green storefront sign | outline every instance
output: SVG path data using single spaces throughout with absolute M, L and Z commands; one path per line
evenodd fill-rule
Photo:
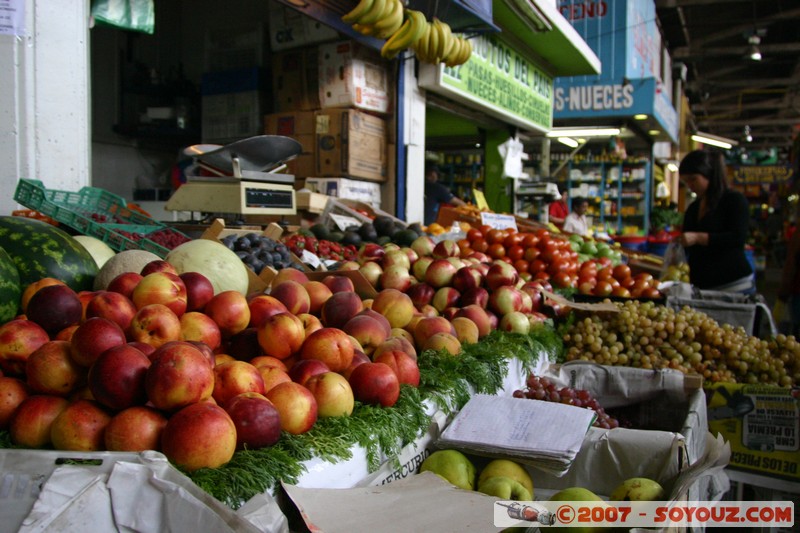
M 449 68 L 442 65 L 421 64 L 418 84 L 424 88 L 462 102 L 487 114 L 524 129 L 545 132 L 552 129 L 553 93 L 553 78 L 547 74 L 496 35 L 484 35 L 471 38 L 473 52 L 469 61 L 461 66 Z

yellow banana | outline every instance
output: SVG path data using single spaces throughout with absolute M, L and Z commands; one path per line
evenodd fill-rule
M 440 21 L 439 22 L 439 29 L 441 36 L 441 42 L 440 47 L 439 60 L 442 61 L 448 56 L 453 45 L 452 31 L 448 23 Z
M 389 13 L 384 17 L 383 17 L 374 24 L 375 36 L 382 39 L 386 39 L 396 32 L 402 25 L 404 21 L 403 6 L 402 2 L 399 0 L 390 0 L 387 2 Z
M 430 24 L 426 19 L 420 36 L 416 41 L 413 46 L 416 55 L 419 61 L 427 62 L 427 52 L 429 44 L 429 40 L 430 32 L 429 28 Z
M 387 0 L 374 0 L 374 1 L 370 9 L 362 16 L 357 20 L 358 23 L 364 25 L 371 25 L 378 21 L 383 13 L 387 2 Z
M 464 47 L 463 55 L 458 58 L 458 65 L 464 64 L 464 63 L 468 62 L 471 57 L 473 49 L 471 41 L 467 39 L 462 38 L 463 44 L 464 44 L 463 49 Z
M 434 18 L 433 22 L 429 24 L 428 33 L 429 31 L 429 36 L 427 52 L 427 62 L 432 63 L 438 63 L 439 37 L 440 35 L 436 27 L 436 19 Z
M 452 40 L 452 45 L 448 53 L 443 59 L 445 65 L 449 67 L 453 67 L 457 65 L 457 61 L 459 57 L 463 54 L 463 40 L 459 37 L 454 37 Z
M 374 0 L 360 0 L 354 9 L 342 16 L 341 20 L 349 24 L 352 24 L 358 21 L 359 18 L 369 11 L 373 4 Z
M 413 22 L 411 18 L 407 18 L 400 27 L 384 44 L 381 50 L 382 57 L 389 59 L 394 57 L 403 49 L 407 47 L 411 37 L 411 31 L 413 27 Z
M 413 19 L 414 23 L 412 33 L 412 38 L 409 46 L 412 47 L 416 45 L 422 35 L 427 29 L 427 20 L 422 12 L 415 10 L 408 10 L 408 16 Z
M 374 27 L 370 25 L 363 25 L 355 22 L 352 26 L 355 30 L 364 35 L 368 36 L 372 36 L 374 33 Z

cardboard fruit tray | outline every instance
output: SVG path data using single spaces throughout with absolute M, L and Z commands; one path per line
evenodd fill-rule
M 83 187 L 77 192 L 46 189 L 40 180 L 19 179 L 14 199 L 22 205 L 67 226 L 80 233 L 100 239 L 116 251 L 132 249 L 141 249 L 149 251 L 163 258 L 171 250 L 147 237 L 158 231 L 170 232 L 189 240 L 188 236 L 150 217 L 129 208 L 125 199 L 103 189 L 92 187 Z

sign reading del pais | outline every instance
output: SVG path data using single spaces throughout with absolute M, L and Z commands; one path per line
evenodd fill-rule
M 470 39 L 473 46 L 472 56 L 465 64 L 453 68 L 442 65 L 421 64 L 419 71 L 419 86 L 461 102 L 474 109 L 480 110 L 505 122 L 527 130 L 547 132 L 552 128 L 553 92 L 553 78 L 496 35 L 481 35 Z

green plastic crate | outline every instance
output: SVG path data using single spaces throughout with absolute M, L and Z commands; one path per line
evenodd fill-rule
M 165 230 L 179 234 L 189 240 L 188 236 L 139 212 L 129 209 L 124 198 L 99 188 L 91 187 L 84 187 L 78 192 L 47 190 L 39 180 L 20 179 L 14 197 L 18 203 L 48 216 L 80 233 L 100 239 L 116 251 L 135 249 L 145 249 L 163 258 L 171 250 L 145 237 L 156 231 Z M 130 238 L 121 232 L 142 235 L 141 239 Z M 92 215 L 102 215 L 106 220 L 96 220 Z

